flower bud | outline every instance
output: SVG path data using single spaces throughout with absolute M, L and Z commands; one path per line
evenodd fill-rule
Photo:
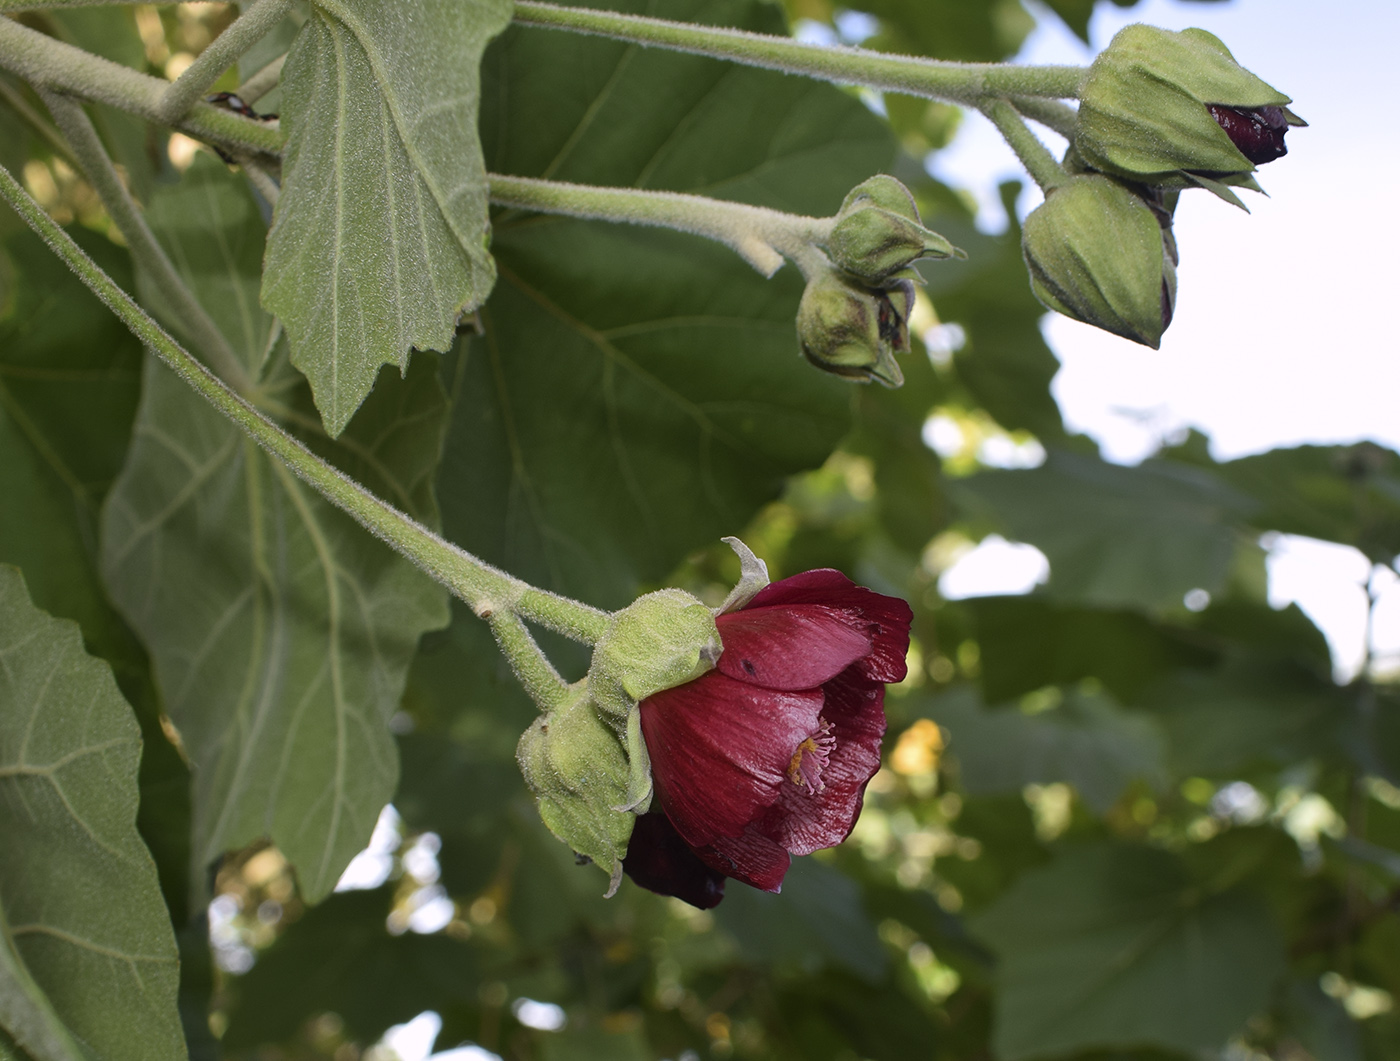
M 679 589 L 665 589 L 642 596 L 626 608 L 614 614 L 610 626 L 596 644 L 589 672 L 589 686 L 598 705 L 614 719 L 623 720 L 634 705 L 654 693 L 689 682 L 714 667 L 722 648 L 713 613 L 701 600 Z
M 1174 32 L 1139 24 L 1122 29 L 1093 63 L 1082 89 L 1074 144 L 1080 154 L 1095 169 L 1146 184 L 1180 188 L 1196 185 L 1196 175 L 1227 184 L 1245 184 L 1256 165 L 1284 154 L 1283 133 L 1288 124 L 1306 124 L 1285 109 L 1290 99 L 1239 65 L 1219 38 L 1197 28 Z
M 893 355 L 909 350 L 907 320 L 913 301 L 912 277 L 897 274 L 887 280 L 888 288 L 872 288 L 833 271 L 820 273 L 808 282 L 799 307 L 796 325 L 803 355 L 815 366 L 829 372 L 863 382 L 876 380 L 889 387 L 899 387 L 904 377 Z
M 833 262 L 839 269 L 869 283 L 880 284 L 889 276 L 921 258 L 945 258 L 965 255 L 942 236 L 924 227 L 912 196 L 901 182 L 886 175 L 878 175 L 857 186 L 846 198 L 826 247 Z
M 579 854 L 587 857 L 610 874 L 610 894 L 616 889 L 635 816 L 619 809 L 629 800 L 630 764 L 616 733 L 602 718 L 593 700 L 585 693 L 535 721 L 522 736 L 517 746 L 517 760 L 527 783 L 536 798 L 539 814 L 552 833 Z
M 1035 295 L 1050 309 L 1156 349 L 1171 319 L 1176 285 L 1173 245 L 1164 234 L 1163 222 L 1169 215 L 1110 178 L 1096 174 L 1076 177 L 1048 193 L 1046 201 L 1025 220 L 1022 245 Z

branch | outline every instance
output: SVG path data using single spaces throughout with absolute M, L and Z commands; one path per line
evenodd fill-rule
M 889 55 L 859 48 L 810 45 L 785 37 L 551 4 L 532 0 L 516 0 L 514 20 L 519 23 L 600 36 L 716 58 L 842 84 L 858 85 L 973 106 L 989 96 L 1076 98 L 1087 69 L 1069 66 L 1014 66 L 1003 64 L 963 64 L 909 56 Z
M 161 101 L 170 83 L 102 58 L 42 34 L 8 18 L 0 17 L 0 65 L 38 87 L 48 88 L 117 107 L 162 125 L 170 125 L 193 137 L 246 153 L 278 155 L 284 138 L 276 124 L 260 122 L 199 101 L 180 122 L 172 123 L 161 112 Z
M 218 327 L 184 282 L 147 223 L 144 215 L 121 180 L 94 127 L 79 103 L 66 96 L 41 89 L 40 94 L 66 138 L 81 166 L 125 240 L 138 267 L 145 272 L 169 301 L 180 322 L 217 373 L 239 393 L 249 393 L 253 384 L 244 366 Z
M 251 106 L 275 87 L 280 79 L 281 72 L 287 58 L 286 52 L 266 64 L 239 86 L 236 93 L 243 101 Z
M 764 276 L 771 276 L 787 257 L 802 265 L 812 254 L 811 244 L 824 242 L 830 235 L 833 219 L 788 214 L 770 209 L 694 195 L 627 188 L 606 188 L 535 179 L 488 174 L 490 200 L 495 204 L 546 213 L 667 228 L 702 236 L 728 245 Z
M 1012 104 L 1005 99 L 992 99 L 982 103 L 979 109 L 996 127 L 1031 176 L 1046 193 L 1069 179 L 1066 171 L 1028 126 Z
M 257 0 L 207 46 L 179 78 L 166 89 L 159 104 L 160 111 L 167 123 L 172 124 L 183 118 L 233 64 L 243 54 L 274 28 L 291 8 L 293 0 Z
M 154 354 L 245 433 L 329 501 L 474 608 L 506 600 L 516 614 L 585 643 L 594 643 L 608 626 L 607 613 L 575 601 L 532 587 L 467 553 L 376 496 L 315 454 L 231 389 L 194 358 L 139 307 L 134 300 L 97 266 L 24 190 L 8 171 L 0 166 L 0 197 L 4 198 L 98 297 L 102 299 Z

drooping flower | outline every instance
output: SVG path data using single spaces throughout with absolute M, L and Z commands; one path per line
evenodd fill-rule
M 865 786 L 880 766 L 880 745 L 885 729 L 884 684 L 904 679 L 911 613 L 906 602 L 859 587 L 837 571 L 823 568 L 767 585 L 744 608 L 716 617 L 723 648 L 715 669 L 688 683 L 651 695 L 640 704 L 642 733 L 650 756 L 655 796 L 652 812 L 638 819 L 623 867 L 638 885 L 708 908 L 720 902 L 725 876 L 767 891 L 778 891 L 792 856 L 839 844 L 850 832 L 861 810 Z

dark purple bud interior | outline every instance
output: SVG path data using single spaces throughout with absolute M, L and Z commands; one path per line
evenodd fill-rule
M 1287 154 L 1284 136 L 1289 125 L 1282 107 L 1266 106 L 1251 109 L 1237 108 L 1219 104 L 1207 104 L 1209 111 L 1237 148 L 1250 162 L 1257 165 L 1272 161 Z

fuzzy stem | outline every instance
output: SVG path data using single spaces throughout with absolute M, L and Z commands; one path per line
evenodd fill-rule
M 984 102 L 979 108 L 997 128 L 1030 175 L 1044 191 L 1048 192 L 1069 180 L 1066 171 L 1028 126 L 1012 104 L 1004 99 L 995 99 Z
M 257 0 L 206 47 L 189 67 L 164 92 L 158 107 L 165 121 L 172 124 L 180 120 L 190 109 L 244 53 L 274 28 L 291 8 L 293 0 Z
M 1016 97 L 1011 99 L 1012 105 L 1024 116 L 1054 131 L 1067 139 L 1072 140 L 1076 132 L 1078 115 L 1075 109 L 1059 101 L 1040 98 Z
M 288 55 L 284 53 L 266 64 L 246 80 L 237 90 L 237 94 L 243 101 L 251 106 L 274 88 L 279 82 L 282 69 Z
M 283 137 L 277 125 L 250 119 L 200 101 L 177 123 L 169 123 L 160 110 L 161 100 L 170 83 L 92 54 L 38 32 L 8 18 L 0 17 L 0 65 L 38 87 L 45 87 L 116 107 L 161 125 L 169 124 L 193 137 L 249 153 L 277 155 L 281 152 Z
M 80 103 L 66 96 L 40 88 L 39 92 L 116 226 L 125 239 L 138 268 L 144 271 L 161 291 L 192 340 L 214 370 L 239 393 L 249 394 L 253 382 L 226 338 L 184 282 L 118 174 L 95 129 Z
M 516 0 L 515 22 L 588 34 L 692 53 L 829 81 L 972 105 L 990 96 L 1076 97 L 1087 69 L 1069 66 L 1013 66 L 1002 64 L 963 64 L 910 56 L 888 55 L 860 48 L 810 45 L 789 38 L 546 3 L 535 0 Z
M 547 712 L 562 706 L 572 695 L 570 688 L 540 648 L 520 617 L 511 610 L 503 609 L 496 611 L 478 611 L 479 615 L 488 621 L 499 647 L 509 663 L 517 679 L 540 709 Z
M 275 207 L 280 196 L 280 187 L 258 162 L 246 156 L 234 156 L 237 163 L 249 181 L 270 206 Z
M 489 174 L 489 193 L 492 203 L 545 213 L 669 228 L 710 238 L 729 246 L 762 274 L 769 277 L 781 266 L 784 256 L 798 261 L 808 244 L 823 242 L 830 234 L 832 219 L 787 214 L 770 209 L 687 194 L 623 188 L 605 188 L 527 178 Z
M 476 609 L 491 609 L 493 601 L 502 601 L 526 619 L 587 643 L 595 642 L 608 626 L 609 614 L 584 604 L 531 587 L 457 547 L 366 490 L 362 485 L 320 458 L 233 391 L 177 343 L 74 243 L 4 168 L 0 166 L 0 194 L 80 278 L 155 355 L 256 442 L 333 504 Z

